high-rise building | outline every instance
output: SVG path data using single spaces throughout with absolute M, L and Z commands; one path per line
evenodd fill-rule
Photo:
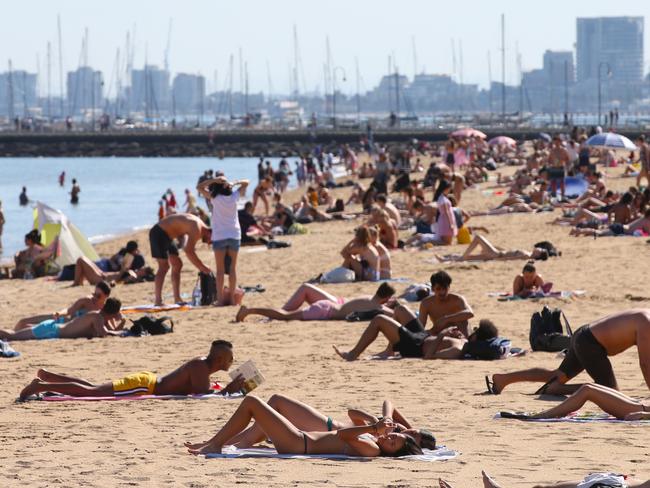
M 544 53 L 543 60 L 543 67 L 548 83 L 554 86 L 563 86 L 566 84 L 571 84 L 575 82 L 575 71 L 572 51 L 552 51 L 548 50 Z
M 130 109 L 133 111 L 139 111 L 143 112 L 147 115 L 153 116 L 169 110 L 170 106 L 170 79 L 169 72 L 152 65 L 147 65 L 141 70 L 132 70 L 131 83 L 131 98 Z
M 628 82 L 638 82 L 642 80 L 643 72 L 644 17 L 601 17 L 599 18 L 577 18 L 577 76 L 578 82 L 597 79 L 609 72 L 613 81 Z
M 27 114 L 29 109 L 36 105 L 36 95 L 37 75 L 19 70 L 10 72 L 0 73 L 0 114 L 7 116 L 22 116 Z
M 197 75 L 178 73 L 174 79 L 172 89 L 172 109 L 174 113 L 183 114 L 198 113 L 202 111 L 205 100 L 205 79 L 202 75 Z
M 102 73 L 86 66 L 78 69 L 67 74 L 67 88 L 68 114 L 76 114 L 82 111 L 90 109 L 98 109 L 102 107 L 103 77 Z

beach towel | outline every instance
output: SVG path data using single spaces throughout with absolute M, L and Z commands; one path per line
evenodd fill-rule
M 170 311 L 187 311 L 194 307 L 190 304 L 171 304 L 167 305 L 157 306 L 153 304 L 143 304 L 141 305 L 137 305 L 122 307 L 121 311 L 123 314 L 140 313 L 152 313 Z
M 551 423 L 569 422 L 576 423 L 583 423 L 598 422 L 636 424 L 641 424 L 650 425 L 650 420 L 628 421 L 617 419 L 605 413 L 575 413 L 569 416 L 559 418 L 541 419 L 522 419 L 522 421 L 530 422 Z M 493 417 L 496 419 L 505 419 L 499 412 Z
M 370 355 L 363 358 L 365 360 L 400 360 L 404 358 L 398 353 L 393 355 L 389 356 L 378 354 L 374 355 Z M 527 352 L 526 350 L 518 347 L 513 347 L 508 351 L 506 355 L 497 359 L 506 359 L 514 357 L 519 357 L 524 356 Z M 461 360 L 472 360 L 472 358 L 464 358 Z M 422 359 L 420 358 L 414 358 L 417 359 Z
M 336 454 L 279 454 L 275 449 L 258 447 L 252 448 L 239 449 L 234 446 L 224 446 L 222 454 L 207 454 L 204 458 L 243 458 L 258 457 L 269 458 L 292 459 L 319 459 L 342 460 L 355 460 L 366 461 L 374 458 L 361 457 Z M 423 454 L 399 457 L 393 459 L 431 462 L 436 461 L 444 461 L 452 459 L 460 454 L 456 451 L 448 449 L 443 446 L 441 446 L 434 450 L 423 449 Z
M 44 395 L 32 399 L 36 400 L 40 400 L 57 402 L 78 401 L 114 401 L 137 400 L 198 400 L 221 399 L 239 399 L 243 397 L 241 393 L 226 395 L 215 393 L 210 394 L 198 395 L 143 395 L 121 396 L 84 397 L 79 397 L 64 395 Z
M 16 351 L 12 348 L 8 342 L 0 340 L 0 357 L 9 358 L 16 357 L 20 356 L 20 353 Z
M 531 299 L 533 300 L 547 298 L 567 299 L 580 297 L 586 294 L 586 290 L 564 290 L 562 291 L 555 291 L 546 293 L 542 292 L 539 292 L 526 297 L 523 297 L 506 292 L 492 292 L 488 293 L 488 296 L 495 297 L 500 301 L 514 301 Z

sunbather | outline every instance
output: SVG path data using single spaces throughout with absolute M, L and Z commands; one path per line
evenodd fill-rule
M 601 475 L 606 475 L 610 482 L 619 484 L 593 484 L 593 480 L 591 479 L 592 475 L 588 476 L 584 481 L 564 482 L 548 485 L 535 485 L 535 488 L 579 488 L 588 486 L 593 488 L 602 487 L 607 487 L 634 488 L 650 488 L 650 481 L 642 482 L 635 482 L 628 479 L 625 480 L 625 485 L 620 484 L 622 476 L 611 473 L 598 473 Z M 498 484 L 484 471 L 482 471 L 483 485 L 484 488 L 503 488 Z M 439 479 L 439 488 L 453 488 L 453 486 L 444 480 Z M 584 482 L 592 481 L 592 483 L 586 484 Z M 602 482 L 606 482 L 604 478 L 601 478 Z
M 78 286 L 83 285 L 86 280 L 93 286 L 102 281 L 109 282 L 113 282 L 134 283 L 148 274 L 153 274 L 152 268 L 148 267 L 143 267 L 135 271 L 128 268 L 119 271 L 109 272 L 104 272 L 92 261 L 83 255 L 77 259 L 75 266 L 75 274 L 72 286 Z
M 83 297 L 77 300 L 68 308 L 54 313 L 38 315 L 24 318 L 18 321 L 14 328 L 16 331 L 36 325 L 43 321 L 53 319 L 61 322 L 65 322 L 71 319 L 93 311 L 98 311 L 102 309 L 111 292 L 111 287 L 104 281 L 98 282 L 92 295 Z
M 254 420 L 266 437 L 270 439 L 279 454 L 342 454 L 366 457 L 415 455 L 422 452 L 411 436 L 393 432 L 395 425 L 391 419 L 385 418 L 373 424 L 346 428 L 328 432 L 302 430 L 277 411 L 257 397 L 249 395 L 241 403 L 233 415 L 219 432 L 208 441 L 197 443 L 184 443 L 191 454 L 200 454 L 221 453 L 223 447 L 231 439 L 242 432 L 248 425 L 250 421 Z M 370 434 L 376 437 L 369 437 L 363 434 Z
M 240 322 L 250 315 L 259 315 L 276 320 L 301 320 L 305 321 L 318 320 L 343 320 L 350 314 L 354 312 L 381 311 L 386 314 L 392 315 L 392 310 L 387 304 L 395 292 L 394 288 L 387 283 L 381 283 L 373 297 L 361 297 L 348 300 L 330 294 L 310 284 L 302 284 L 282 309 L 241 307 L 236 316 L 236 321 Z M 303 303 L 308 303 L 309 307 L 301 309 Z
M 348 409 L 348 419 L 340 421 L 321 413 L 313 407 L 297 400 L 284 395 L 273 394 L 267 403 L 299 429 L 305 431 L 315 431 L 326 432 L 357 426 L 373 425 L 382 418 L 387 418 L 393 420 L 395 424 L 394 432 L 403 433 L 412 437 L 421 448 L 435 449 L 436 445 L 435 437 L 428 431 L 413 428 L 410 422 L 395 408 L 390 400 L 384 400 L 382 408 L 382 417 L 377 417 L 362 410 L 354 409 Z M 245 430 L 229 440 L 227 444 L 242 448 L 250 447 L 266 439 L 264 432 L 257 423 L 253 423 Z
M 502 260 L 529 259 L 539 259 L 544 260 L 548 259 L 549 255 L 547 250 L 542 248 L 535 248 L 531 251 L 515 250 L 504 250 L 493 245 L 488 239 L 481 235 L 477 234 L 462 255 L 460 254 L 437 255 L 435 256 L 440 262 L 457 261 L 479 261 Z
M 575 236 L 584 236 L 599 237 L 625 235 L 634 235 L 639 232 L 642 235 L 650 235 L 650 209 L 645 212 L 644 216 L 635 220 L 627 225 L 615 223 L 605 229 L 575 228 L 570 232 L 570 235 Z
M 341 267 L 353 270 L 357 281 L 377 281 L 381 278 L 380 268 L 381 270 L 380 254 L 376 247 L 372 244 L 368 225 L 362 225 L 355 230 L 355 237 L 343 247 L 340 253 L 344 260 Z
M 125 321 L 120 314 L 121 302 L 114 298 L 108 298 L 100 311 L 89 312 L 85 315 L 76 317 L 67 322 L 61 323 L 54 319 L 45 320 L 36 325 L 16 331 L 0 330 L 0 339 L 8 341 L 65 338 L 81 338 L 104 337 L 108 335 L 121 335 Z
M 49 372 L 43 369 L 38 370 L 37 377 L 20 392 L 20 399 L 24 400 L 31 395 L 46 392 L 52 392 L 70 396 L 85 397 L 155 395 L 178 395 L 207 394 L 213 392 L 209 376 L 219 371 L 227 371 L 233 363 L 232 343 L 222 340 L 217 340 L 211 343 L 210 351 L 207 357 L 201 357 L 190 360 L 172 372 L 159 378 L 155 374 L 148 372 L 142 372 L 130 375 L 118 380 L 101 384 L 94 384 L 83 379 Z M 236 393 L 243 387 L 244 380 L 241 376 L 231 381 L 221 392 L 226 393 Z
M 513 284 L 513 296 L 517 296 L 525 298 L 540 292 L 548 293 L 552 284 L 550 283 L 545 283 L 543 277 L 539 274 L 537 272 L 533 262 L 527 262 L 524 266 L 521 274 L 518 274 L 515 278 Z

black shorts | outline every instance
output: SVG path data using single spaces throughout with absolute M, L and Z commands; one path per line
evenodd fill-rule
M 573 378 L 585 369 L 597 384 L 613 388 L 617 385 L 613 370 L 605 348 L 597 341 L 592 332 L 588 324 L 576 330 L 572 336 L 569 348 L 566 355 L 559 368 L 569 379 Z
M 616 236 L 625 234 L 625 228 L 622 224 L 618 223 L 614 223 L 609 226 L 609 230 Z
M 424 332 L 425 329 L 421 323 L 418 318 L 415 318 L 402 326 L 412 332 Z
M 179 252 L 177 247 L 167 233 L 157 224 L 150 229 L 149 238 L 152 257 L 158 259 L 168 259 L 169 255 L 178 256 Z
M 403 326 L 399 328 L 399 333 L 400 341 L 393 346 L 394 350 L 400 353 L 402 357 L 407 357 L 422 358 L 423 356 L 422 345 L 429 334 L 423 331 L 413 332 Z

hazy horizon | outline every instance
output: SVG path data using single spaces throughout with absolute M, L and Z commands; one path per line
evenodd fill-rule
M 8 70 L 8 59 L 12 60 L 13 68 L 35 72 L 40 65 L 40 88 L 45 91 L 47 41 L 52 45 L 52 94 L 59 94 L 57 14 L 61 16 L 64 73 L 79 67 L 83 29 L 89 29 L 88 65 L 103 72 L 107 91 L 112 84 L 117 47 L 123 63 L 127 31 L 135 32 L 134 68 L 142 68 L 147 57 L 149 63 L 163 67 L 170 18 L 173 22 L 169 56 L 170 72 L 199 73 L 205 76 L 209 91 L 224 89 L 228 75 L 230 54 L 234 55 L 233 88 L 239 90 L 239 50 L 248 66 L 250 92 L 269 91 L 268 62 L 273 93 L 289 93 L 291 67 L 294 63 L 293 25 L 297 27 L 302 70 L 299 77 L 300 92 L 324 91 L 323 68 L 326 57 L 326 39 L 329 35 L 333 65 L 345 69 L 348 81 L 342 82 L 343 70 L 337 70 L 338 87 L 346 93 L 356 92 L 355 59 L 359 62 L 362 92 L 371 89 L 388 70 L 388 57 L 393 56 L 401 74 L 411 77 L 416 72 L 451 74 L 460 82 L 460 47 L 462 43 L 462 78 L 464 83 L 488 84 L 488 50 L 491 54 L 492 80 L 501 81 L 500 18 L 503 12 L 506 17 L 506 83 L 517 82 L 516 51 L 521 54 L 523 71 L 541 67 L 544 50 L 574 50 L 576 17 L 617 16 L 644 16 L 643 1 L 623 1 L 617 3 L 577 0 L 570 2 L 546 1 L 543 8 L 527 3 L 504 0 L 489 3 L 478 0 L 463 3 L 463 13 L 472 13 L 471 17 L 459 14 L 457 4 L 406 0 L 397 5 L 387 0 L 352 2 L 333 0 L 316 9 L 314 3 L 290 0 L 219 3 L 206 0 L 187 0 L 182 4 L 168 0 L 116 0 L 106 3 L 71 0 L 51 0 L 47 2 L 24 1 L 5 8 L 3 28 L 0 32 L 0 41 L 5 59 L 0 59 L 0 72 Z M 650 59 L 649 36 L 644 36 L 644 59 Z M 452 42 L 456 51 L 456 69 L 454 74 Z M 413 56 L 413 42 L 416 49 L 417 67 Z M 648 62 L 644 61 L 644 74 L 648 72 Z

